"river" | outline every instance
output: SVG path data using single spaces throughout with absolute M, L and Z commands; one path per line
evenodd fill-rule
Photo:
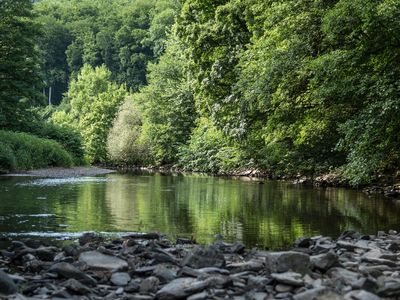
M 336 238 L 342 231 L 352 229 L 368 234 L 374 234 L 379 230 L 400 229 L 400 203 L 377 195 L 369 196 L 359 191 L 341 188 L 317 188 L 294 185 L 288 182 L 276 181 L 266 181 L 262 183 L 246 178 L 237 179 L 197 175 L 165 175 L 157 173 L 116 173 L 103 176 L 91 177 L 51 179 L 27 177 L 0 177 L 0 236 L 5 237 L 37 236 L 52 238 L 73 238 L 86 231 L 101 232 L 105 235 L 136 231 L 145 232 L 156 231 L 167 234 L 171 238 L 181 237 L 192 238 L 201 243 L 211 243 L 217 234 L 227 241 L 241 241 L 248 247 L 257 247 L 269 249 L 288 248 L 296 238 L 303 236 L 327 235 Z

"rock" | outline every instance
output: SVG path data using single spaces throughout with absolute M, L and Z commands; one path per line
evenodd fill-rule
M 157 291 L 158 290 L 158 286 L 160 282 L 158 278 L 153 276 L 151 277 L 149 277 L 143 280 L 140 286 L 140 292 L 143 293 L 153 293 Z
M 337 255 L 333 252 L 327 252 L 327 253 L 316 255 L 310 257 L 311 265 L 314 268 L 321 270 L 325 272 L 326 271 L 333 266 L 338 262 L 338 259 Z
M 36 249 L 35 253 L 37 257 L 41 260 L 46 261 L 53 261 L 56 254 L 57 249 L 52 248 L 48 247 L 44 248 L 45 247 L 41 247 L 37 249 Z
M 122 237 L 125 237 L 123 238 L 138 239 L 144 239 L 153 240 L 157 240 L 161 238 L 161 235 L 158 233 L 131 233 Z
M 75 279 L 87 285 L 92 286 L 96 285 L 97 284 L 96 280 L 81 271 L 72 265 L 68 263 L 62 262 L 63 263 L 58 263 L 53 265 L 49 270 L 49 272 L 57 274 L 57 275 L 68 279 L 71 278 Z
M 313 240 L 309 237 L 301 237 L 296 240 L 294 244 L 295 244 L 295 247 L 302 248 L 307 248 L 313 245 Z
M 103 254 L 97 251 L 88 251 L 80 254 L 79 261 L 84 262 L 89 268 L 97 270 L 105 270 L 113 272 L 126 270 L 128 267 L 128 263 L 122 259 L 112 256 Z
M 251 261 L 244 262 L 232 263 L 228 265 L 227 266 L 227 270 L 228 268 L 231 272 L 236 273 L 240 272 L 249 271 L 257 272 L 263 269 L 264 269 L 264 264 L 261 262 L 257 260 L 249 260 Z
M 341 297 L 336 293 L 329 289 L 325 287 L 316 287 L 318 288 L 311 289 L 293 296 L 293 300 L 342 300 L 342 297 Z
M 396 297 L 400 296 L 400 279 L 390 278 L 387 278 L 383 279 L 383 285 L 381 282 L 381 286 L 378 291 L 377 294 L 382 297 Z
M 124 288 L 125 292 L 129 293 L 138 292 L 140 289 L 140 285 L 139 283 L 135 281 L 131 281 L 128 286 L 127 286 Z
M 71 278 L 64 283 L 63 286 L 67 288 L 67 290 L 75 294 L 83 295 L 91 293 L 91 289 L 81 283 L 75 279 L 73 278 Z
M 208 293 L 204 291 L 205 292 L 198 293 L 191 296 L 186 299 L 188 300 L 203 300 L 208 299 Z
M 156 298 L 160 300 L 181 299 L 202 291 L 208 286 L 205 282 L 199 281 L 194 278 L 185 277 L 179 278 L 174 280 L 166 285 L 156 293 Z
M 285 252 L 273 252 L 267 253 L 266 258 L 266 267 L 269 272 L 274 273 L 280 273 L 284 272 L 291 271 L 297 272 L 303 274 L 310 272 L 310 259 L 309 255 L 302 253 L 291 251 Z
M 114 285 L 119 286 L 125 286 L 130 282 L 131 278 L 129 274 L 124 272 L 115 272 L 117 273 L 113 273 L 110 279 L 110 280 Z
M 198 269 L 206 267 L 215 267 L 220 268 L 225 266 L 225 257 L 214 247 L 210 246 L 205 248 L 201 247 L 198 247 L 193 250 L 193 252 L 188 253 L 182 262 L 182 266 L 188 266 L 193 268 Z
M 159 279 L 161 283 L 166 283 L 171 281 L 175 279 L 176 277 L 176 272 L 175 272 L 169 268 L 166 267 L 162 265 L 158 265 L 154 271 L 153 274 L 155 276 Z
M 79 243 L 81 246 L 85 245 L 89 243 L 98 243 L 104 240 L 104 238 L 100 236 L 95 233 L 91 232 L 87 232 L 89 233 L 84 233 L 79 239 Z
M 275 290 L 279 293 L 284 293 L 291 292 L 293 289 L 293 287 L 289 285 L 283 284 L 278 284 L 275 286 Z
M 6 295 L 10 295 L 16 293 L 18 289 L 16 285 L 9 276 L 5 272 L 0 269 L 0 294 Z
M 353 286 L 357 284 L 359 279 L 360 279 L 361 275 L 355 272 L 353 272 L 343 268 L 331 268 L 327 273 L 328 276 L 336 282 L 340 282 L 345 285 Z
M 295 286 L 299 287 L 304 285 L 304 281 L 302 279 L 302 275 L 298 273 L 290 272 L 286 272 L 284 273 L 272 273 L 271 276 L 274 279 L 278 282 L 284 284 L 288 285 Z
M 344 296 L 344 300 L 380 300 L 381 298 L 371 293 L 364 290 L 356 290 L 348 293 Z
M 235 253 L 240 254 L 244 253 L 245 249 L 245 247 L 243 243 L 237 242 L 233 244 L 229 244 L 222 241 L 217 241 L 212 245 L 221 251 L 225 253 Z

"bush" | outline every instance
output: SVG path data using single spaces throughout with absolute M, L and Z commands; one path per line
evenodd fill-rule
M 226 138 L 221 131 L 214 126 L 211 121 L 205 118 L 201 118 L 199 121 L 199 125 L 194 129 L 189 142 L 188 145 L 181 147 L 179 155 L 180 159 L 179 166 L 185 169 L 196 171 L 202 171 L 214 173 L 229 173 L 240 167 L 241 159 L 241 152 L 235 147 L 229 144 Z
M 74 159 L 61 145 L 54 141 L 37 137 L 29 134 L 6 131 L 0 131 L 0 167 L 3 171 L 32 169 L 52 166 L 69 167 L 74 164 Z
M 149 154 L 150 152 L 148 144 L 142 134 L 142 114 L 131 98 L 127 98 L 123 105 L 121 107 L 114 121 L 113 126 L 109 133 L 107 143 L 107 148 L 109 157 L 112 162 L 117 164 L 132 165 L 146 165 L 149 161 Z

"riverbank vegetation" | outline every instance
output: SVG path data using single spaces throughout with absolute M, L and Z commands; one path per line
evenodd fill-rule
M 400 2 L 395 0 L 364 1 L 336 0 L 289 1 L 229 0 L 214 1 L 144 0 L 92 1 L 40 0 L 32 4 L 29 0 L 2 1 L 0 26 L 1 94 L 0 124 L 2 129 L 29 132 L 42 137 L 41 130 L 33 131 L 21 123 L 29 123 L 34 114 L 40 116 L 40 123 L 66 131 L 65 138 L 48 135 L 44 137 L 56 140 L 82 162 L 126 165 L 167 165 L 199 171 L 226 173 L 245 168 L 260 169 L 278 175 L 312 175 L 334 172 L 353 185 L 371 183 L 383 174 L 393 176 L 400 168 L 400 80 Z M 53 107 L 44 109 L 44 102 L 50 102 Z

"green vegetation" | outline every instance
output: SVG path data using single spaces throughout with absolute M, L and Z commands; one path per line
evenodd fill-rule
M 400 168 L 400 85 L 398 79 L 400 75 L 400 2 L 396 0 L 299 0 L 227 0 L 211 1 L 189 0 L 102 0 L 43 0 L 32 3 L 26 0 L 0 2 L 0 125 L 2 129 L 29 132 L 38 136 L 56 140 L 81 163 L 84 157 L 91 163 L 109 163 L 133 165 L 174 165 L 193 170 L 225 173 L 246 168 L 259 168 L 274 174 L 296 175 L 300 174 L 313 175 L 329 172 L 339 173 L 352 185 L 371 183 L 381 174 L 394 175 Z M 60 105 L 41 114 L 34 113 L 45 101 Z M 4 156 L 9 156 L 10 150 L 4 150 Z
M 0 172 L 18 169 L 32 169 L 50 166 L 64 166 L 69 167 L 73 165 L 73 157 L 61 146 L 57 142 L 46 139 L 39 138 L 33 135 L 22 133 L 18 133 L 0 130 Z

